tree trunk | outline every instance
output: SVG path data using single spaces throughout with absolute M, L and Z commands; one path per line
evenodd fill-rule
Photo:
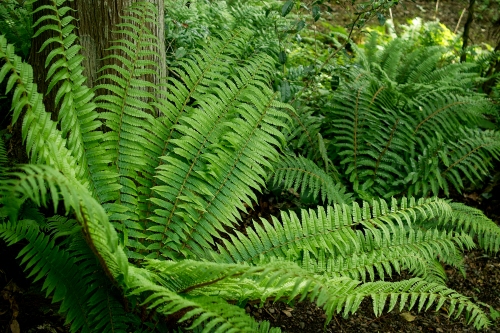
M 56 35 L 55 31 L 51 30 L 47 30 L 40 35 L 32 39 L 31 44 L 30 54 L 28 58 L 28 63 L 33 67 L 33 81 L 37 84 L 38 92 L 44 96 L 43 100 L 46 111 L 53 112 L 52 120 L 57 120 L 57 114 L 55 111 L 55 96 L 60 84 L 56 85 L 51 91 L 49 95 L 47 95 L 47 89 L 50 82 L 46 82 L 47 73 L 50 66 L 45 67 L 45 60 L 52 50 L 58 46 L 54 43 L 50 44 L 41 52 L 39 51 L 44 42 L 48 39 Z M 37 22 L 40 18 L 46 15 L 52 15 L 53 11 L 45 9 L 34 14 L 33 19 L 33 23 Z M 54 4 L 52 0 L 37 0 L 33 6 L 33 11 L 42 6 Z M 45 24 L 43 22 L 34 28 L 35 32 Z M 68 1 L 68 5 L 73 5 L 70 7 L 75 8 L 74 3 Z M 51 24 L 55 23 L 52 21 L 45 21 Z M 58 59 L 56 56 L 52 63 Z
M 111 45 L 111 41 L 117 40 L 124 37 L 111 31 L 119 30 L 117 24 L 122 23 L 120 16 L 124 15 L 123 10 L 136 1 L 129 0 L 116 0 L 112 1 L 102 0 L 78 0 L 77 7 L 79 20 L 79 35 L 81 44 L 84 49 L 82 54 L 87 58 L 83 65 L 87 70 L 83 73 L 88 79 L 87 85 L 91 88 L 94 86 L 96 78 L 103 73 L 96 74 L 99 68 L 116 60 L 112 59 L 100 60 L 116 51 L 106 51 Z M 159 50 L 160 55 L 164 54 L 165 37 L 164 10 L 164 0 L 147 0 L 157 6 L 159 13 L 157 27 L 147 26 L 160 41 Z M 161 77 L 166 76 L 166 70 L 165 59 L 155 57 L 151 59 L 158 63 L 159 70 Z M 160 81 L 156 78 L 148 78 L 148 81 L 158 84 Z
M 68 1 L 64 4 L 78 11 L 67 13 L 79 20 L 72 22 L 79 27 L 75 31 L 80 40 L 80 45 L 84 48 L 80 51 L 85 58 L 82 64 L 85 68 L 83 75 L 87 77 L 87 87 L 94 88 L 97 78 L 104 73 L 97 73 L 102 66 L 110 64 L 117 61 L 112 59 L 100 60 L 118 50 L 106 51 L 112 45 L 112 41 L 125 37 L 112 31 L 119 30 L 117 24 L 122 23 L 121 17 L 125 14 L 123 10 L 136 1 L 130 0 L 78 0 L 76 1 Z M 38 87 L 38 91 L 45 96 L 48 85 L 45 81 L 47 70 L 45 66 L 45 60 L 50 52 L 56 45 L 52 44 L 42 52 L 37 53 L 44 41 L 53 36 L 53 31 L 49 30 L 32 40 L 32 46 L 29 61 L 34 71 L 34 80 Z M 159 12 L 157 28 L 148 23 L 148 27 L 159 40 L 158 50 L 154 50 L 160 54 L 160 58 L 156 57 L 152 58 L 158 65 L 160 77 L 166 76 L 166 68 L 164 56 L 165 45 L 164 0 L 147 0 L 155 5 Z M 54 102 L 57 85 L 44 100 L 47 111 L 54 112 L 57 119 Z M 38 0 L 34 6 L 34 10 L 42 5 L 53 4 L 53 0 Z M 52 12 L 44 10 L 35 14 L 34 22 L 42 16 Z M 159 78 L 153 76 L 144 78 L 151 82 L 158 84 Z M 51 63 L 58 61 L 56 56 Z M 97 96 L 101 91 L 96 91 Z
M 470 0 L 469 4 L 467 20 L 464 27 L 463 40 L 462 54 L 460 58 L 460 62 L 465 62 L 467 57 L 466 50 L 468 44 L 470 29 L 470 27 L 473 21 L 475 0 Z

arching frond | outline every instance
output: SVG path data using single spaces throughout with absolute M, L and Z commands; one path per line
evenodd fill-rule
M 494 253 L 498 252 L 500 248 L 500 229 L 497 224 L 487 217 L 478 209 L 470 207 L 460 203 L 451 203 L 452 213 L 452 217 L 449 222 L 443 221 L 439 222 L 447 228 L 468 233 L 472 237 L 477 236 L 479 246 L 487 251 Z
M 15 50 L 13 46 L 8 44 L 4 36 L 0 36 L 0 57 L 4 62 L 0 72 L 0 83 L 8 76 L 8 83 L 6 89 L 6 93 L 14 89 L 12 101 L 13 109 L 13 123 L 17 122 L 22 110 L 26 110 L 22 126 L 22 135 L 32 162 L 37 162 L 52 166 L 62 171 L 64 174 L 79 180 L 84 184 L 86 181 L 86 175 L 83 168 L 67 148 L 67 140 L 64 139 L 61 132 L 57 128 L 57 124 L 51 120 L 50 113 L 46 112 L 42 101 L 43 97 L 36 91 L 36 84 L 33 84 L 33 72 L 32 67 L 15 54 Z
M 410 225 L 416 221 L 418 215 L 419 220 L 425 220 L 436 216 L 449 217 L 451 213 L 451 208 L 447 202 L 438 198 L 416 200 L 403 198 L 400 203 L 393 199 L 390 210 L 385 200 L 373 201 L 372 209 L 365 201 L 362 208 L 355 202 L 350 206 L 344 204 L 324 209 L 320 207 L 316 212 L 302 210 L 300 219 L 294 212 L 282 213 L 281 222 L 273 217 L 272 226 L 267 220 L 262 220 L 263 227 L 254 221 L 254 228 L 247 228 L 247 236 L 237 232 L 237 237 L 230 235 L 231 241 L 223 239 L 224 247 L 218 245 L 219 253 L 212 252 L 211 254 L 215 261 L 228 263 L 269 261 L 273 258 L 279 259 L 300 258 L 302 250 L 307 250 L 317 258 L 320 251 L 325 251 L 334 257 L 341 256 L 345 257 L 359 252 L 363 247 L 363 243 L 374 241 L 377 245 L 384 239 L 389 241 L 391 233 L 396 233 L 399 227 L 398 240 L 403 244 L 403 223 Z M 372 234 L 364 239 L 357 234 L 352 228 L 358 225 L 365 227 L 365 232 Z
M 28 277 L 34 277 L 34 282 L 44 277 L 44 283 L 42 289 L 46 291 L 46 296 L 52 295 L 52 302 L 61 302 L 59 313 L 64 314 L 71 324 L 70 332 L 126 332 L 130 320 L 119 302 L 111 295 L 112 287 L 100 268 L 96 259 L 85 243 L 80 239 L 83 244 L 78 246 L 80 250 L 76 252 L 65 250 L 54 244 L 54 240 L 40 232 L 36 224 L 29 224 L 25 219 L 14 223 L 8 222 L 0 225 L 0 236 L 10 245 L 24 239 L 29 242 L 18 255 L 22 259 L 21 263 L 26 265 L 25 271 L 29 271 Z M 95 282 L 101 287 L 95 288 Z
M 310 190 L 315 199 L 321 193 L 321 200 L 326 203 L 330 204 L 337 203 L 341 204 L 350 202 L 350 194 L 346 194 L 344 188 L 341 183 L 335 183 L 331 176 L 321 169 L 312 161 L 301 156 L 297 157 L 289 156 L 283 156 L 279 162 L 275 163 L 273 172 L 269 174 L 268 179 L 274 186 L 283 184 L 283 188 L 293 188 L 296 192 L 300 186 L 301 191 L 301 195 L 304 195 L 306 190 Z

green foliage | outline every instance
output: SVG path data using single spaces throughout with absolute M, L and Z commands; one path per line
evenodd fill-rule
M 3 0 L 0 4 L 0 34 L 5 35 L 9 43 L 14 45 L 16 49 L 16 53 L 20 55 L 26 60 L 30 52 L 31 44 L 31 39 L 33 35 L 33 25 L 31 13 L 32 10 L 31 5 L 33 1 Z
M 5 143 L 0 138 L 0 177 L 2 177 L 4 173 L 7 169 L 8 165 L 7 152 L 5 147 Z
M 229 5 L 224 1 L 212 2 L 201 0 L 193 1 L 170 1 L 165 5 L 166 17 L 166 31 L 167 53 L 173 52 L 175 59 L 167 58 L 167 62 L 174 63 L 187 51 L 193 50 L 200 46 L 205 44 L 214 37 L 218 37 L 221 31 L 230 31 L 248 29 L 253 32 L 252 38 L 247 38 L 245 45 L 241 45 L 244 51 L 245 58 L 254 53 L 266 53 L 276 59 L 279 48 L 276 37 L 275 28 L 275 20 L 272 13 L 265 12 L 261 2 L 248 1 L 242 2 L 236 2 Z M 267 5 L 279 4 L 279 1 L 271 1 Z
M 354 185 L 354 189 L 361 197 L 380 196 L 388 197 L 402 193 L 413 195 L 426 195 L 431 192 L 437 196 L 441 188 L 448 196 L 450 183 L 460 192 L 464 187 L 464 179 L 473 182 L 487 174 L 492 158 L 498 159 L 500 151 L 500 137 L 497 132 L 480 127 L 486 115 L 494 114 L 492 102 L 472 90 L 476 77 L 470 70 L 474 65 L 470 63 L 439 65 L 445 50 L 434 46 L 412 50 L 413 40 L 398 38 L 388 43 L 380 50 L 376 49 L 376 43 L 368 44 L 364 50 L 359 50 L 358 60 L 362 67 L 346 76 L 341 87 L 333 93 L 326 116 L 326 124 L 333 126 L 329 133 L 336 134 L 333 145 L 337 148 L 339 159 L 333 163 L 344 165 L 343 171 Z
M 301 195 L 304 196 L 307 189 L 311 192 L 313 199 L 316 199 L 321 191 L 321 201 L 330 204 L 335 202 L 340 203 L 350 203 L 350 194 L 345 194 L 345 188 L 342 188 L 340 183 L 335 184 L 334 179 L 326 172 L 317 166 L 314 162 L 303 157 L 284 156 L 279 162 L 274 165 L 274 169 L 270 176 L 274 186 L 279 185 L 287 189 L 292 188 L 296 191 L 301 187 Z
M 304 142 L 300 133 L 293 131 L 291 118 L 304 119 L 271 88 L 275 66 L 274 58 L 256 49 L 250 56 L 244 46 L 256 36 L 246 29 L 220 33 L 180 59 L 169 69 L 174 74 L 155 85 L 144 78 L 157 75 L 157 65 L 149 56 L 164 56 L 156 49 L 158 42 L 146 23 L 156 24 L 158 11 L 150 2 L 139 2 L 129 7 L 119 27 L 124 36 L 110 48 L 122 54 L 109 56 L 124 65 L 105 65 L 97 98 L 84 84 L 78 42 L 65 0 L 53 1 L 48 7 L 54 15 L 40 19 L 41 30 L 54 29 L 57 36 L 43 44 L 59 44 L 47 61 L 49 87 L 62 83 L 57 93 L 58 121 L 52 121 L 33 82 L 33 69 L 19 58 L 4 36 L 0 36 L 0 82 L 7 81 L 7 91 L 13 91 L 13 122 L 19 121 L 23 110 L 22 135 L 33 164 L 3 170 L 0 180 L 1 215 L 0 236 L 10 244 L 24 239 L 28 244 L 20 254 L 31 276 L 45 278 L 43 288 L 60 304 L 73 332 L 143 332 L 147 330 L 170 331 L 162 323 L 165 316 L 181 313 L 180 322 L 191 320 L 191 329 L 203 332 L 280 332 L 266 323 L 259 324 L 235 303 L 251 300 L 313 300 L 326 311 L 328 324 L 335 312 L 354 313 L 364 298 L 372 298 L 375 314 L 380 315 L 386 304 L 391 311 L 396 305 L 438 310 L 447 302 L 450 315 L 467 311 L 469 322 L 479 329 L 489 324 L 488 318 L 478 305 L 444 286 L 441 262 L 460 267 L 460 249 L 474 247 L 473 236 L 478 235 L 479 244 L 490 251 L 499 250 L 499 228 L 477 211 L 439 199 L 393 198 L 390 205 L 383 199 L 374 199 L 359 206 L 331 176 L 337 176 L 327 149 L 328 142 L 311 122 L 303 126 L 312 129 L 319 148 L 316 154 L 312 146 L 309 155 L 323 163 L 322 167 L 303 157 L 282 156 L 290 137 Z M 488 103 L 451 81 L 445 72 L 415 65 L 410 72 L 390 66 L 400 55 L 395 41 L 390 51 L 374 52 L 360 79 L 348 84 L 383 82 L 394 95 L 381 93 L 372 110 L 362 112 L 367 128 L 387 136 L 389 131 L 373 119 L 374 112 L 389 111 L 381 120 L 391 124 L 394 105 L 431 111 L 431 107 L 463 102 L 483 106 Z M 252 203 L 269 180 L 320 197 L 326 207 L 300 212 L 282 212 L 281 219 L 263 220 L 242 232 L 238 225 L 241 209 Z M 345 117 L 371 105 L 361 86 L 353 91 L 340 87 L 345 100 L 333 99 L 332 106 L 342 107 Z M 31 220 L 17 210 L 29 200 L 37 206 L 53 206 L 56 213 L 61 205 L 75 220 L 59 217 Z M 413 141 L 413 157 L 435 129 L 435 125 L 410 118 L 410 113 L 400 122 L 415 125 L 423 137 Z M 373 194 L 387 195 L 386 180 L 391 171 L 405 176 L 406 169 L 393 171 L 381 157 L 373 175 L 381 175 Z M 472 149 L 466 138 L 449 151 L 450 169 L 471 157 L 477 163 L 476 151 L 463 153 L 461 149 Z M 434 118 L 447 126 L 464 123 L 470 127 L 483 112 L 470 108 L 463 118 Z M 461 127 L 474 140 L 491 140 L 494 149 L 496 133 Z M 418 277 L 399 282 L 375 281 L 405 269 Z M 334 144 L 349 141 L 351 121 L 339 118 L 331 123 L 346 127 Z M 366 142 L 380 151 L 384 146 L 372 132 Z M 470 82 L 472 77 L 452 68 L 455 80 Z M 348 173 L 370 178 L 370 174 L 354 165 Z M 337 156 L 352 154 L 352 147 L 347 145 Z M 439 97 L 431 83 L 442 84 Z M 396 136 L 400 146 L 407 137 Z M 0 162 L 6 159 L 0 145 Z M 57 25 L 45 24 L 55 19 Z M 445 133 L 455 131 L 445 126 Z

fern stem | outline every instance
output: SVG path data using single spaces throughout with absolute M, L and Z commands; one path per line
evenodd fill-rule
M 381 86 L 383 87 L 380 87 L 374 95 L 370 103 L 370 107 L 372 105 L 375 100 L 377 96 L 382 90 L 386 88 L 387 87 Z
M 361 77 L 366 74 L 364 73 L 360 73 L 356 78 L 354 81 L 355 82 Z
M 380 162 L 383 156 L 386 152 L 388 149 L 393 138 L 394 133 L 398 123 L 400 119 L 398 118 L 391 131 L 390 137 L 384 149 L 380 154 L 377 160 L 375 170 L 374 169 L 373 181 L 375 181 L 376 175 L 379 165 Z
M 458 160 L 449 167 L 443 172 L 441 174 L 442 177 L 445 174 L 452 168 L 456 165 L 458 164 L 465 159 L 470 155 L 475 152 L 475 151 L 487 146 L 495 144 L 498 144 L 495 142 L 491 142 L 493 143 L 484 144 L 477 147 L 472 150 L 467 154 Z
M 446 109 L 456 105 L 464 104 L 468 104 L 471 102 L 467 102 L 463 101 L 461 102 L 455 102 L 451 104 L 447 105 L 440 109 L 436 111 L 430 115 L 419 124 L 416 128 L 413 134 L 414 135 L 415 135 L 419 128 L 427 121 L 438 113 Z

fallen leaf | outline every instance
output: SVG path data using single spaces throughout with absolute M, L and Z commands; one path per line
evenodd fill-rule
M 11 324 L 10 325 L 10 326 L 12 333 L 20 333 L 20 328 L 19 324 L 17 320 L 13 320 Z
M 401 315 L 405 320 L 410 322 L 415 320 L 416 317 L 412 315 L 408 312 L 404 312 L 406 313 L 400 313 L 400 317 Z
M 468 198 L 474 201 L 481 201 L 481 200 L 480 196 L 476 193 L 473 193 L 469 194 L 464 194 L 464 197 L 467 198 Z
M 288 189 L 289 193 L 290 193 L 295 196 L 295 197 L 300 198 L 300 194 L 295 191 L 294 188 L 290 188 Z

